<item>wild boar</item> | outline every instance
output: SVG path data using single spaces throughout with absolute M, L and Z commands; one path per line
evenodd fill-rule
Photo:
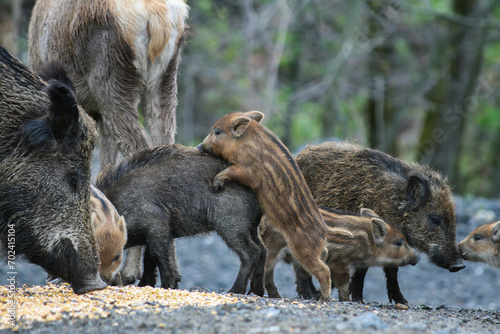
M 24 256 L 31 262 L 41 266 L 50 274 L 62 278 L 70 283 L 75 293 L 79 294 L 105 288 L 106 284 L 99 278 L 98 267 L 99 259 L 90 217 L 90 173 L 91 161 L 97 137 L 94 121 L 78 106 L 73 91 L 63 81 L 53 80 L 46 82 L 32 73 L 22 64 L 13 58 L 0 45 L 0 239 L 0 243 L 10 262 L 18 256 Z M 65 78 L 64 73 L 60 73 L 59 78 Z
M 409 247 L 403 234 L 393 225 L 383 220 L 371 210 L 363 208 L 359 215 L 341 212 L 324 207 L 320 207 L 320 211 L 327 226 L 327 242 L 326 246 L 327 252 L 325 260 L 330 270 L 332 280 L 338 290 L 340 301 L 350 301 L 349 293 L 350 269 L 365 268 L 372 266 L 391 266 L 395 267 L 418 263 L 419 258 L 415 251 Z M 273 298 L 281 298 L 274 283 L 273 272 L 279 256 L 286 248 L 286 241 L 282 234 L 272 226 L 264 215 L 259 228 L 259 234 L 267 251 L 267 256 L 265 268 L 265 286 L 269 296 Z M 300 296 L 310 300 L 313 296 L 313 291 L 310 286 L 310 275 L 294 262 L 297 279 L 297 290 Z
M 120 268 L 122 260 L 123 251 L 127 238 L 126 224 L 123 216 L 120 216 L 114 206 L 99 189 L 91 185 L 91 219 L 96 241 L 98 247 L 100 260 L 99 271 L 100 277 L 109 285 L 122 285 L 120 273 Z
M 148 146 L 147 139 L 139 122 L 138 105 L 141 104 L 141 113 L 154 145 L 173 144 L 176 130 L 177 84 L 177 72 L 181 51 L 186 33 L 186 20 L 189 8 L 184 0 L 94 0 L 82 1 L 60 0 L 38 0 L 33 9 L 29 27 L 28 40 L 30 65 L 35 72 L 47 62 L 58 61 L 62 63 L 75 87 L 79 103 L 96 121 L 100 130 L 100 158 L 101 168 L 117 160 L 119 150 L 125 156 Z
M 384 220 L 391 222 L 401 230 L 410 246 L 427 253 L 431 261 L 439 266 L 455 272 L 465 267 L 459 253 L 456 238 L 456 222 L 455 209 L 450 188 L 445 178 L 428 167 L 394 158 L 382 152 L 347 143 L 324 143 L 307 147 L 297 155 L 297 162 L 316 201 L 320 205 L 344 211 L 356 212 L 362 207 L 369 207 L 379 214 Z M 389 300 L 397 303 L 408 304 L 400 290 L 397 278 L 398 268 L 385 267 Z M 366 269 L 360 269 L 354 273 L 351 283 L 353 301 L 363 301 L 363 285 Z
M 176 130 L 177 86 L 177 72 L 183 45 L 188 33 L 186 24 L 189 8 L 184 0 L 94 0 L 82 1 L 60 0 L 38 0 L 33 9 L 29 27 L 28 40 L 30 65 L 36 72 L 45 63 L 56 60 L 62 62 L 75 85 L 79 103 L 97 122 L 100 132 L 99 138 L 101 171 L 107 164 L 116 164 L 119 151 L 125 156 L 151 145 L 173 144 Z M 133 283 L 140 275 L 140 248 L 128 250 L 132 256 L 127 258 L 123 269 L 124 279 Z M 139 122 L 138 105 L 141 104 L 141 114 L 150 135 L 144 130 Z
M 500 269 L 500 221 L 492 223 L 481 225 L 473 231 L 463 240 L 459 244 L 460 253 L 465 260 L 469 261 L 482 262 Z
M 118 211 L 126 218 L 128 236 L 125 248 L 146 245 L 154 263 L 159 269 L 162 288 L 177 288 L 180 276 L 176 259 L 174 239 L 215 231 L 239 257 L 241 262 L 239 272 L 233 285 L 229 291 L 242 294 L 246 292 L 248 282 L 265 252 L 257 233 L 257 228 L 263 213 L 255 196 L 250 190 L 238 184 L 230 185 L 223 192 L 213 193 L 211 181 L 218 173 L 229 165 L 223 160 L 200 152 L 196 149 L 177 145 L 167 145 L 140 150 L 114 167 L 110 166 L 98 174 L 95 184 L 115 206 Z M 151 275 L 149 263 L 145 259 L 145 272 L 141 285 L 150 284 L 154 279 Z M 263 282 L 255 282 L 256 286 L 251 286 L 252 292 L 263 294 Z
M 272 225 L 276 227 L 285 237 L 292 254 L 303 267 L 317 278 L 320 284 L 321 301 L 327 301 L 331 292 L 331 283 L 329 270 L 320 257 L 325 245 L 325 234 L 326 226 L 315 202 L 294 159 L 289 151 L 273 133 L 259 124 L 264 115 L 257 111 L 244 113 L 229 113 L 216 122 L 211 132 L 198 147 L 200 151 L 209 153 L 227 160 L 231 165 L 214 177 L 213 187 L 216 191 L 222 189 L 226 182 L 234 180 L 250 188 L 255 192 L 263 211 L 267 216 Z

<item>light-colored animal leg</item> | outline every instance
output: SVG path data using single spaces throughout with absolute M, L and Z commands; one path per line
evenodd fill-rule
M 186 33 L 184 32 L 182 37 L 178 41 L 171 59 L 167 67 L 156 82 L 146 84 L 145 92 L 141 100 L 142 108 L 142 112 L 149 134 L 154 145 L 169 145 L 175 143 L 176 123 L 176 110 L 178 105 L 177 90 L 177 73 L 180 60 L 180 56 Z M 151 68 L 150 71 L 155 71 Z
M 288 244 L 294 258 L 310 273 L 315 276 L 320 284 L 320 292 L 321 296 L 319 301 L 326 301 L 330 298 L 331 290 L 331 284 L 330 271 L 326 264 L 321 259 L 321 255 L 324 250 L 324 242 L 316 245 L 314 249 L 310 247 L 306 249 L 299 239 L 297 244 L 293 241 L 297 240 L 288 239 Z
M 111 138 L 109 133 L 107 133 L 107 129 L 102 126 L 102 123 L 100 123 L 99 130 L 100 130 L 99 137 L 99 149 L 100 169 L 101 171 L 109 164 L 113 165 L 117 163 L 119 152 L 118 148 L 113 138 Z
M 128 249 L 126 257 L 121 271 L 122 283 L 125 285 L 134 284 L 141 277 L 142 271 L 142 246 L 136 246 Z

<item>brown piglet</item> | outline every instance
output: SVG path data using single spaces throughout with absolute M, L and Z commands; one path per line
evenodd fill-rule
M 91 185 L 91 219 L 96 241 L 98 247 L 100 260 L 99 269 L 99 273 L 102 279 L 109 285 L 122 285 L 120 270 L 119 271 L 122 260 L 123 250 L 127 240 L 127 232 L 124 217 L 119 215 L 114 206 L 99 189 Z
M 418 263 L 419 257 L 409 246 L 403 234 L 393 225 L 383 220 L 371 210 L 362 208 L 359 215 L 336 211 L 322 206 L 320 210 L 325 222 L 328 226 L 326 236 L 327 242 L 326 246 L 327 252 L 325 261 L 330 269 L 332 280 L 337 288 L 340 301 L 350 301 L 349 292 L 350 273 L 352 269 L 367 268 L 371 266 L 391 266 L 395 267 Z M 264 216 L 259 227 L 259 234 L 267 250 L 267 255 L 265 269 L 265 286 L 269 296 L 273 298 L 281 298 L 274 283 L 273 273 L 275 265 L 287 247 L 285 238 L 269 223 L 268 219 Z M 310 285 L 310 277 L 294 260 L 294 268 L 296 272 L 297 293 L 307 299 L 311 299 L 313 294 Z
M 329 269 L 320 258 L 325 245 L 325 234 L 326 226 L 309 189 L 292 155 L 282 142 L 269 130 L 259 123 L 265 115 L 257 111 L 253 111 L 245 113 L 229 113 L 216 122 L 211 132 L 198 147 L 200 151 L 209 153 L 223 158 L 232 164 L 217 175 L 213 181 L 213 188 L 217 190 L 222 188 L 226 182 L 234 180 L 250 188 L 255 192 L 261 207 L 271 223 L 283 233 L 292 254 L 303 267 L 317 278 L 320 284 L 321 300 L 325 301 L 329 298 L 331 290 L 331 283 Z
M 500 269 L 500 221 L 482 225 L 478 227 L 473 231 L 463 240 L 459 243 L 459 247 L 461 255 L 466 261 L 482 262 Z

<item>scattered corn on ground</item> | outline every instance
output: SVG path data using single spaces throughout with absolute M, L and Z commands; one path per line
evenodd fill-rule
M 184 290 L 175 290 L 158 288 L 129 286 L 123 287 L 108 287 L 104 290 L 91 292 L 81 295 L 76 295 L 68 284 L 49 284 L 42 286 L 24 286 L 17 288 L 14 295 L 10 294 L 7 286 L 0 286 L 0 329 L 11 328 L 9 321 L 10 315 L 8 306 L 13 304 L 14 297 L 16 308 L 17 326 L 34 321 L 55 321 L 64 317 L 77 318 L 105 318 L 109 316 L 109 310 L 113 309 L 116 313 L 127 313 L 134 309 L 141 310 L 158 310 L 167 307 L 172 309 L 190 305 L 196 305 L 213 306 L 221 304 L 229 304 L 239 302 L 240 298 L 215 293 L 195 292 Z

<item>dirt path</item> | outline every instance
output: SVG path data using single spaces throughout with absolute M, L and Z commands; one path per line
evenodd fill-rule
M 68 286 L 49 285 L 42 287 L 29 287 L 20 289 L 17 299 L 24 311 L 19 313 L 18 326 L 13 329 L 19 333 L 198 333 L 371 333 L 498 333 L 500 326 L 500 312 L 462 309 L 458 308 L 413 306 L 406 310 L 397 309 L 394 305 L 371 303 L 366 304 L 344 303 L 333 301 L 322 303 L 291 299 L 281 300 L 257 297 L 182 290 L 165 290 L 160 288 L 114 287 L 80 296 L 74 295 Z M 10 331 L 3 313 L 0 328 Z M 5 296 L 5 288 L 1 288 L 1 295 Z M 1 304 L 6 305 L 3 298 Z

